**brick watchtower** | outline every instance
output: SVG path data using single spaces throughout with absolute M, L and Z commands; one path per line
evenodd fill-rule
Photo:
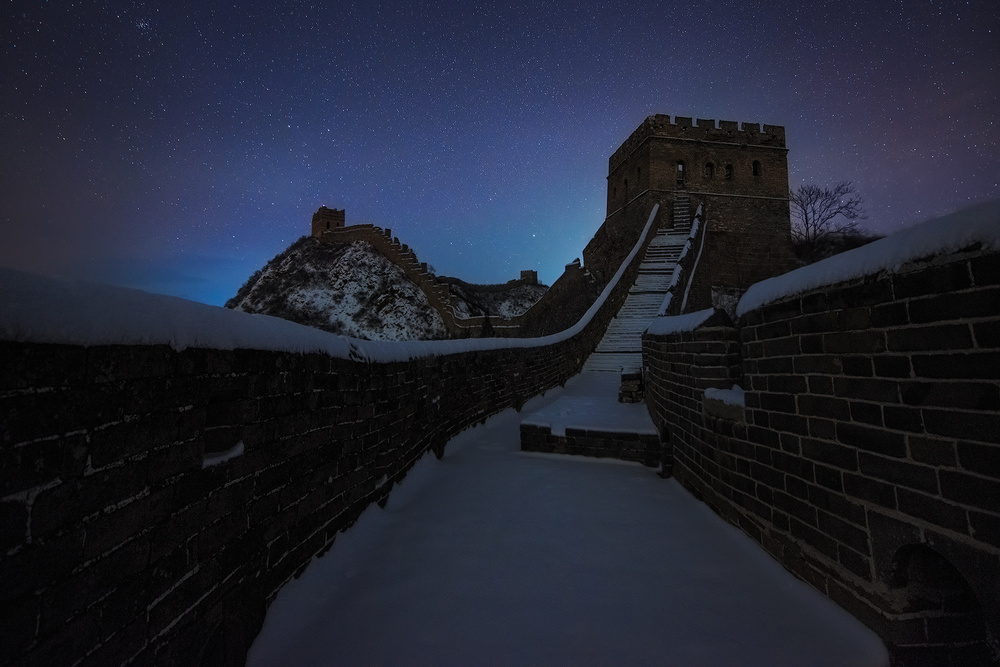
M 677 195 L 688 196 L 692 209 L 702 203 L 707 224 L 706 251 L 699 266 L 700 282 L 723 288 L 744 288 L 752 283 L 790 269 L 792 260 L 788 190 L 787 151 L 783 126 L 720 121 L 675 117 L 673 124 L 667 114 L 648 117 L 609 159 L 606 223 L 584 251 L 585 264 L 610 276 L 621 262 L 619 248 L 631 248 L 655 203 L 661 204 L 659 226 L 671 226 L 670 212 Z
M 311 236 L 319 238 L 324 231 L 334 229 L 341 229 L 345 227 L 345 209 L 330 209 L 325 206 L 321 206 L 313 215 L 312 219 Z

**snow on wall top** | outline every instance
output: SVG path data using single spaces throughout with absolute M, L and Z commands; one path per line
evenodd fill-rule
M 539 338 L 497 338 L 427 341 L 364 341 L 340 336 L 271 316 L 245 313 L 174 297 L 109 285 L 50 278 L 0 267 L 0 340 L 9 341 L 82 345 L 137 344 L 167 344 L 177 351 L 192 347 L 222 349 L 255 349 L 301 353 L 323 352 L 335 357 L 380 362 L 406 361 L 418 358 L 488 350 L 544 346 L 564 341 L 581 332 L 597 313 L 639 251 L 658 211 L 658 204 L 653 209 L 636 245 L 594 304 L 574 326 L 562 332 Z
M 653 335 L 667 335 L 678 332 L 693 331 L 706 322 L 715 312 L 714 307 L 702 310 L 675 316 L 663 316 L 655 318 L 646 329 L 646 333 Z
M 954 252 L 978 243 L 991 250 L 1000 250 L 1000 200 L 978 205 L 910 227 L 885 238 L 776 277 L 762 281 L 751 286 L 739 302 L 736 312 L 739 316 L 774 301 L 814 289 L 874 274 L 883 271 L 895 272 L 908 262 L 926 257 Z
M 704 399 L 717 400 L 725 404 L 741 407 L 745 407 L 745 391 L 738 385 L 733 384 L 730 389 L 708 388 L 704 389 Z

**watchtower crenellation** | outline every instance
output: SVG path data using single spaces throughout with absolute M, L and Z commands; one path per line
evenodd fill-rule
M 691 117 L 675 116 L 672 124 L 669 115 L 663 114 L 648 116 L 644 121 L 609 159 L 609 171 L 613 171 L 634 150 L 645 140 L 652 136 L 682 139 L 733 143 L 747 145 L 778 148 L 785 149 L 785 130 L 783 126 L 764 124 L 762 132 L 761 124 L 721 120 L 717 127 L 715 119 L 698 119 L 695 123 Z

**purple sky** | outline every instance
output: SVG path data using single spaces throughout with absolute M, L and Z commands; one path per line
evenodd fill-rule
M 389 228 L 438 271 L 474 282 L 502 282 L 531 267 L 549 284 L 580 251 L 603 220 L 608 157 L 647 115 L 655 113 L 785 125 L 792 185 L 854 180 L 869 210 L 868 226 L 881 234 L 1000 194 L 1000 11 L 995 0 L 833 2 L 593 3 L 366 2 L 362 3 L 222 2 L 13 2 L 0 8 L 0 265 L 47 274 L 105 281 L 221 305 L 254 270 L 308 230 L 311 214 L 320 204 L 347 209 L 348 224 L 366 222 Z

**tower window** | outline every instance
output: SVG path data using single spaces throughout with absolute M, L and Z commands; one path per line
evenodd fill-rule
M 710 162 L 705 165 L 704 175 L 706 179 L 710 179 L 714 178 L 714 164 Z
M 677 185 L 683 185 L 685 178 L 685 164 L 683 160 L 677 161 L 676 180 Z
M 730 163 L 725 166 L 725 180 L 733 180 L 733 167 Z
M 761 163 L 755 159 L 752 164 L 752 172 L 754 177 L 761 177 Z

